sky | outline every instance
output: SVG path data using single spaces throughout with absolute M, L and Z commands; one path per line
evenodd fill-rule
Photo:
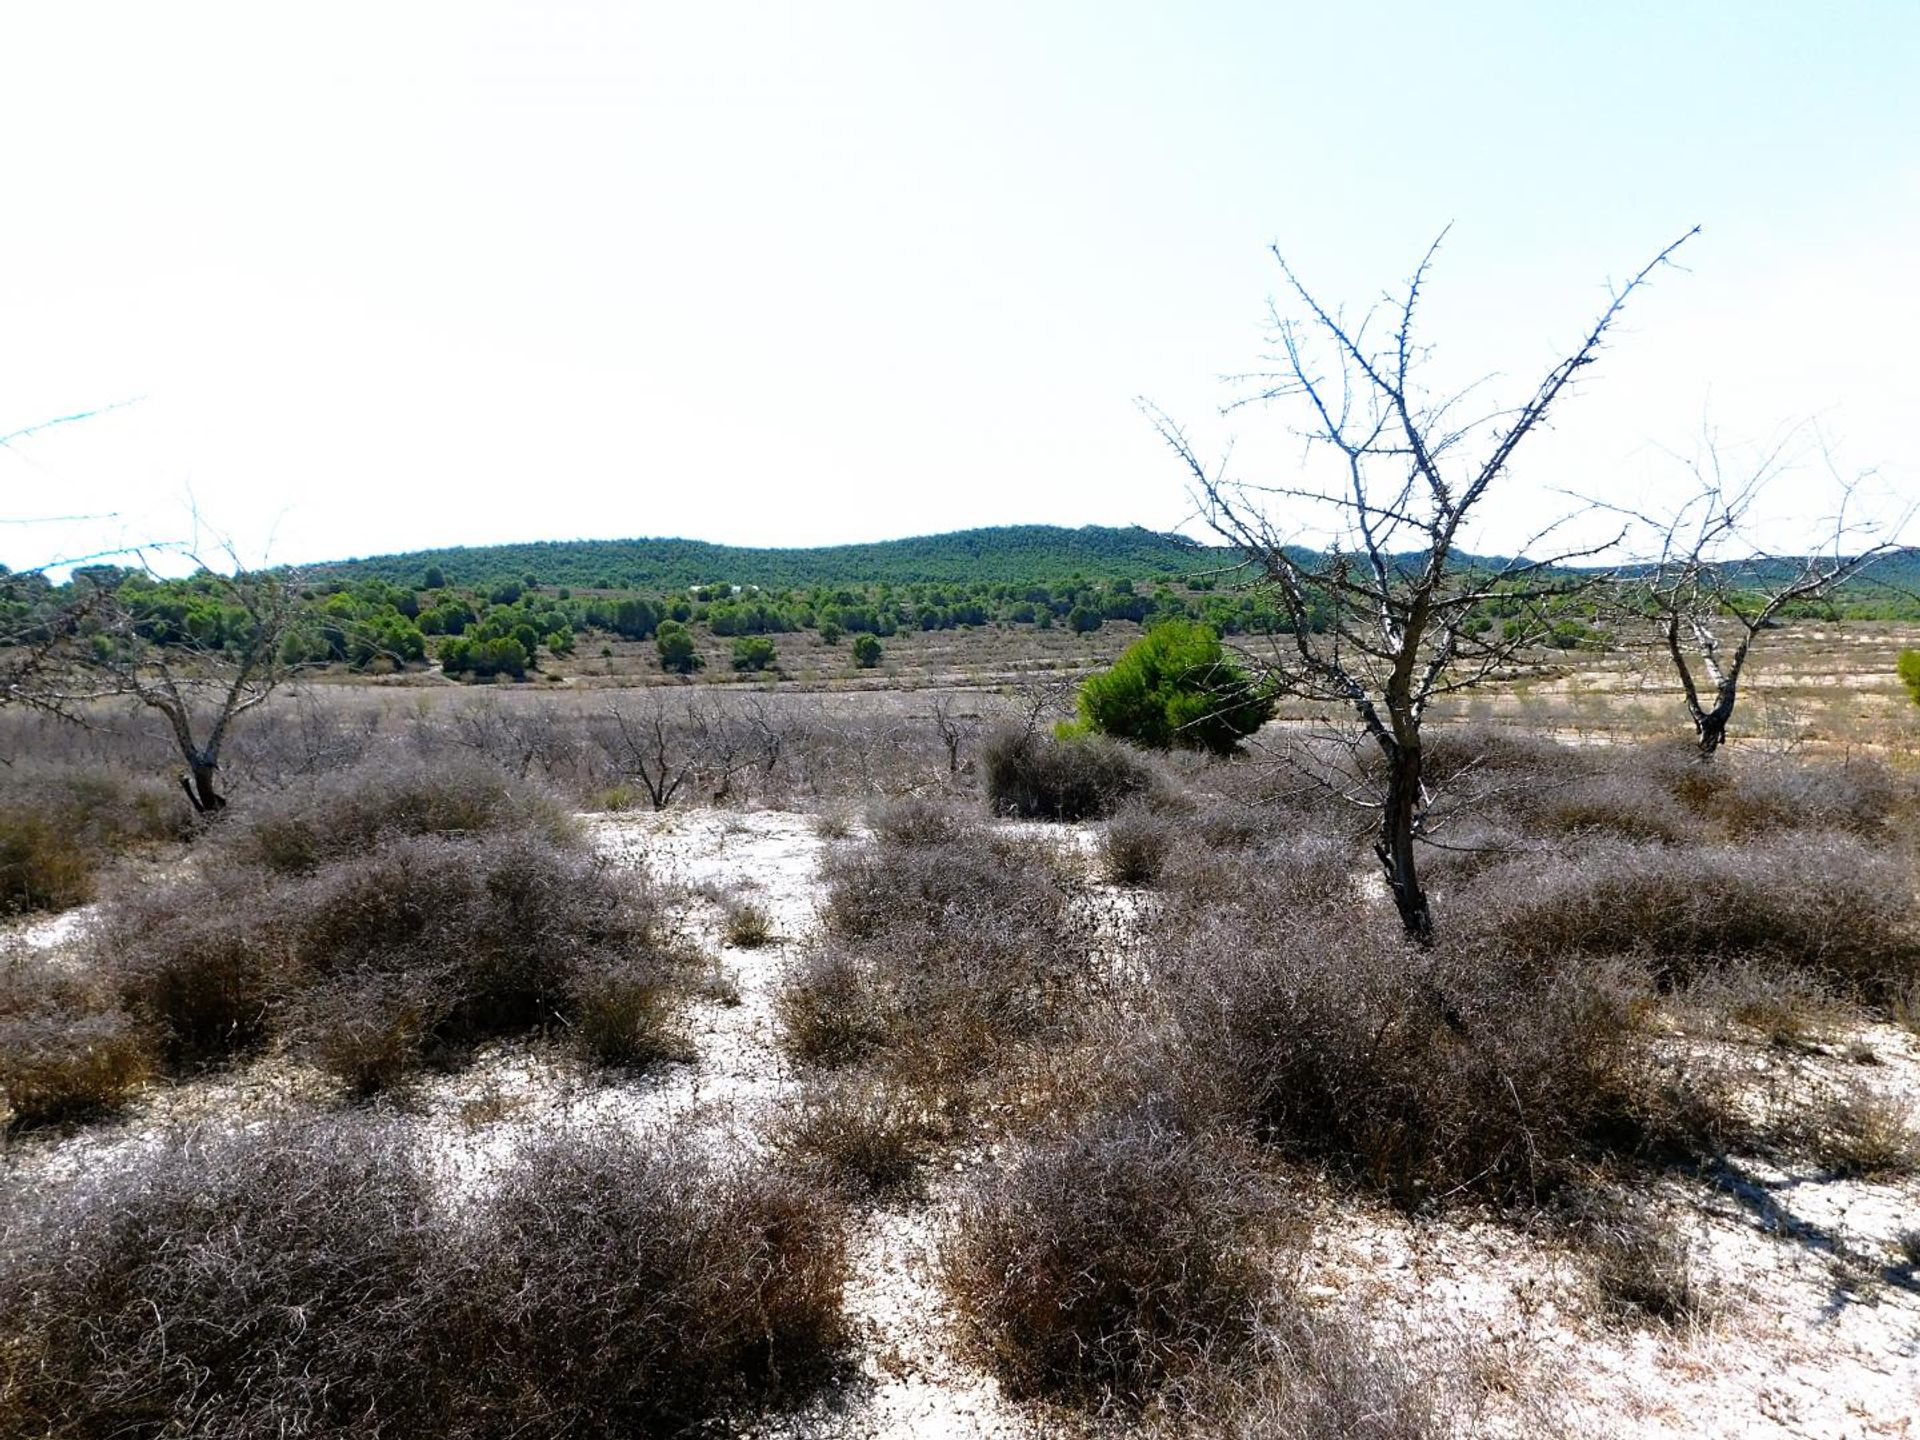
M 149 540 L 226 540 L 247 563 L 294 563 L 448 544 L 665 534 L 752 545 L 830 544 L 1012 522 L 1196 528 L 1184 473 L 1138 407 L 1142 396 L 1191 425 L 1197 445 L 1279 485 L 1306 463 L 1283 408 L 1221 410 L 1263 361 L 1277 245 L 1316 294 L 1357 314 L 1399 283 L 1446 226 L 1422 327 L 1440 388 L 1490 375 L 1490 397 L 1523 391 L 1580 337 L 1618 282 L 1695 223 L 1703 231 L 1638 299 L 1549 432 L 1528 443 L 1479 544 L 1515 543 L 1562 493 L 1659 496 L 1707 425 L 1731 454 L 1816 423 L 1844 474 L 1870 469 L 1892 502 L 1920 491 L 1920 361 L 1920 3 L 1873 3 L 1207 3 L 868 3 L 113 5 L 0 6 L 0 435 L 99 410 L 0 445 L 0 563 L 26 567 Z M 1827 504 L 1815 463 L 1775 491 L 1784 534 Z

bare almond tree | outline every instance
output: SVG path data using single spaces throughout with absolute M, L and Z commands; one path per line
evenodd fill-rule
M 1760 636 L 1796 607 L 1825 600 L 1877 561 L 1895 553 L 1915 510 L 1867 512 L 1862 476 L 1844 477 L 1824 442 L 1817 447 L 1839 498 L 1833 514 L 1798 525 L 1791 554 L 1768 548 L 1760 535 L 1763 503 L 1775 484 L 1800 469 L 1802 430 L 1793 431 L 1747 463 L 1730 469 L 1721 446 L 1710 432 L 1695 455 L 1682 461 L 1690 481 L 1669 511 L 1649 514 L 1608 506 L 1631 519 L 1650 539 L 1644 559 L 1620 574 L 1616 594 L 1618 622 L 1628 630 L 1651 622 L 1658 648 L 1677 675 L 1703 758 L 1711 758 L 1725 741 L 1748 661 Z
M 91 619 L 74 638 L 65 667 L 64 692 L 71 703 L 127 696 L 161 717 L 186 768 L 179 781 L 191 805 L 202 815 L 216 814 L 227 806 L 217 782 L 223 748 L 235 722 L 267 701 L 291 673 L 281 646 L 298 613 L 297 581 L 287 574 L 243 568 L 236 560 L 231 574 L 203 571 L 212 596 L 229 619 L 216 632 L 159 637 L 122 589 L 102 589 L 93 597 Z
M 1532 536 L 1513 560 L 1477 562 L 1461 551 L 1469 523 L 1507 481 L 1517 449 L 1544 424 L 1582 371 L 1594 363 L 1626 304 L 1698 229 L 1663 249 L 1612 296 L 1581 342 L 1512 407 L 1472 411 L 1479 387 L 1441 398 L 1431 395 L 1422 375 L 1429 353 L 1416 328 L 1423 291 L 1443 235 L 1429 249 L 1402 292 L 1353 325 L 1318 301 L 1275 248 L 1295 308 L 1273 310 L 1277 368 L 1243 404 L 1288 402 L 1302 415 L 1310 460 L 1328 462 L 1326 483 L 1257 483 L 1202 460 L 1184 430 L 1149 406 L 1160 433 L 1187 466 L 1203 517 L 1243 558 L 1286 621 L 1262 665 L 1279 690 L 1348 708 L 1384 760 L 1384 775 L 1365 803 L 1378 811 L 1374 850 L 1407 934 L 1424 944 L 1431 939 L 1434 919 L 1417 871 L 1416 844 L 1426 840 L 1430 798 L 1422 769 L 1421 726 L 1432 700 L 1511 673 L 1544 638 L 1570 590 L 1592 583 L 1569 568 L 1612 547 L 1618 537 L 1576 550 L 1554 545 L 1567 516 Z

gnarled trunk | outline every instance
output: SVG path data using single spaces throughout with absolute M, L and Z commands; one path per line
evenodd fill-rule
M 1727 725 L 1732 711 L 1732 703 L 1730 698 L 1710 711 L 1705 711 L 1696 716 L 1696 726 L 1698 737 L 1698 748 L 1703 759 L 1711 759 L 1717 750 L 1725 742 Z
M 225 808 L 228 801 L 216 791 L 217 762 L 204 758 L 195 758 L 190 761 L 189 772 L 180 776 L 183 790 L 196 811 L 204 816 L 214 814 Z
M 1414 845 L 1422 798 L 1420 746 L 1382 741 L 1388 764 L 1388 786 L 1375 850 L 1407 935 L 1421 945 L 1431 944 L 1433 936 L 1432 914 L 1417 874 Z

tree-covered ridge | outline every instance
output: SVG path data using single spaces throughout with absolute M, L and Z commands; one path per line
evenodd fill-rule
M 456 556 L 477 569 L 482 557 L 595 551 L 591 542 L 389 557 L 397 578 L 352 572 L 357 562 L 259 577 L 287 587 L 290 608 L 274 645 L 281 664 L 366 671 L 438 665 L 451 677 L 526 679 L 587 641 L 653 641 L 664 671 L 688 673 L 701 665 L 698 640 L 732 640 L 733 669 L 749 673 L 781 669 L 779 636 L 809 631 L 830 648 L 846 640 L 850 664 L 874 665 L 878 641 L 902 632 L 981 627 L 1094 630 L 1109 622 L 1194 621 L 1224 636 L 1270 635 L 1287 627 L 1249 572 L 1224 566 L 1224 553 L 1142 530 L 1013 528 L 815 551 L 756 551 L 692 544 L 676 563 L 693 564 L 693 554 L 755 556 L 775 568 L 797 556 L 851 566 L 858 555 L 887 551 L 895 570 L 970 556 L 971 572 L 958 579 L 897 581 L 869 574 L 804 584 L 756 583 L 752 566 L 682 584 L 627 585 L 625 574 L 595 575 L 588 586 L 557 583 L 537 569 L 497 571 L 469 580 L 431 556 Z M 101 565 L 79 568 L 64 586 L 36 573 L 0 575 L 0 650 L 16 655 L 68 630 L 101 657 L 129 641 L 214 658 L 248 650 L 255 620 L 234 601 L 231 583 L 209 574 L 164 581 L 140 571 Z M 1603 649 L 1611 642 L 1590 597 L 1493 596 L 1472 623 L 1471 632 L 1540 633 L 1552 649 Z M 1855 578 L 1830 601 L 1809 602 L 1781 618 L 1913 619 L 1920 615 L 1920 559 L 1902 553 Z M 1118 558 L 1042 578 L 992 578 L 1030 567 L 1063 566 L 1111 543 Z M 1155 558 L 1187 567 L 1140 580 L 1126 572 Z M 1298 552 L 1295 560 L 1309 570 L 1342 565 L 1341 558 Z M 99 610 L 124 616 L 124 635 L 108 634 Z M 110 608 L 88 603 L 89 592 L 112 596 Z M 1328 619 L 1315 611 L 1307 619 L 1316 632 Z
M 431 569 L 450 585 L 482 585 L 502 576 L 534 577 L 539 585 L 592 589 L 653 591 L 720 582 L 765 588 L 930 583 L 1056 581 L 1080 575 L 1145 580 L 1190 576 L 1231 562 L 1228 552 L 1139 527 L 1062 527 L 1031 525 L 984 528 L 880 542 L 819 547 L 760 549 L 673 538 L 557 541 L 428 550 L 334 562 L 308 568 L 312 576 L 415 585 Z
M 276 660 L 289 667 L 339 666 L 358 671 L 402 669 L 436 660 L 448 676 L 525 679 L 548 659 L 568 656 L 584 635 L 657 643 L 662 670 L 686 673 L 700 666 L 694 635 L 733 639 L 734 668 L 754 672 L 777 667 L 779 650 L 767 637 L 811 630 L 829 647 L 847 637 L 851 663 L 868 668 L 879 661 L 878 636 L 994 625 L 1088 632 L 1114 620 L 1144 623 L 1175 617 L 1200 619 L 1222 634 L 1268 633 L 1279 618 L 1255 591 L 1217 588 L 1212 576 L 1137 586 L 1126 577 L 1074 577 L 1049 583 L 997 581 L 768 587 L 727 582 L 644 590 L 543 586 L 531 574 L 470 585 L 454 583 L 431 564 L 410 584 L 335 575 L 261 574 L 258 582 L 283 587 L 290 606 L 276 641 Z M 64 587 L 40 577 L 4 577 L 16 583 L 0 589 L 0 614 L 25 641 L 61 616 L 76 616 L 81 641 L 97 647 L 130 641 L 217 661 L 245 650 L 256 640 L 247 610 L 235 603 L 231 581 L 207 572 L 170 581 L 108 565 L 81 567 Z M 96 607 L 124 617 L 126 634 L 118 641 L 87 619 Z M 88 596 L 111 597 L 111 606 L 92 606 Z

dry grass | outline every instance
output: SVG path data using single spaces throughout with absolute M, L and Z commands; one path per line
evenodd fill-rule
M 0 770 L 0 914 L 63 910 L 93 900 L 99 869 L 115 856 L 187 839 L 193 832 L 192 814 L 183 797 L 158 783 L 94 767 L 39 762 Z
M 760 948 L 774 941 L 776 932 L 772 914 L 763 906 L 750 900 L 736 897 L 726 902 L 723 907 L 723 933 L 727 944 L 744 949 Z
M 1914 1128 L 1913 1107 L 1861 1081 L 1845 1086 L 1801 1118 L 1805 1143 L 1815 1161 L 1838 1175 L 1881 1177 L 1911 1173 L 1920 1168 L 1920 1132 Z
M 1648 1202 L 1612 1189 L 1576 1188 L 1561 1197 L 1560 1215 L 1583 1257 L 1603 1312 L 1611 1319 L 1628 1324 L 1693 1325 L 1705 1318 L 1712 1308 L 1693 1267 L 1687 1242 L 1671 1218 L 1656 1211 Z

